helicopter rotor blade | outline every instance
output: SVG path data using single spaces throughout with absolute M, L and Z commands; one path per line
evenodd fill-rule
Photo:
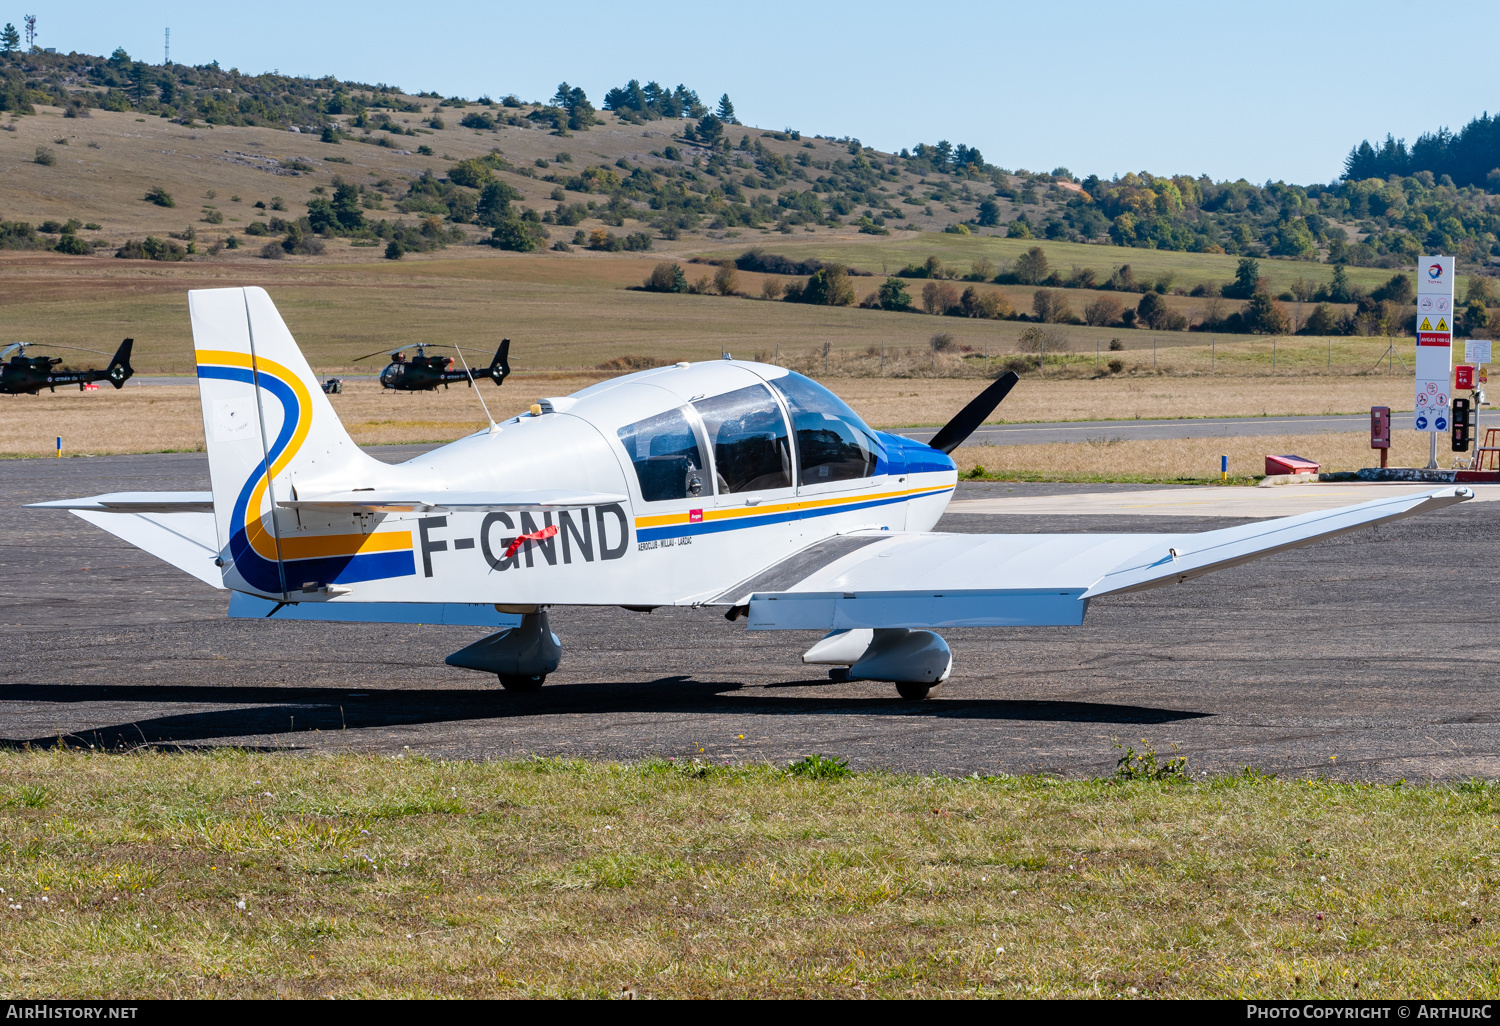
M 108 352 L 73 346 L 54 344 L 47 344 L 18 342 L 10 345 L 0 351 L 0 359 L 4 359 L 18 349 L 23 351 L 29 348 L 58 349 L 86 352 L 104 356 L 114 355 Z
M 425 344 L 414 343 L 391 350 L 378 350 L 360 357 L 355 358 L 353 362 L 359 362 L 379 356 L 393 356 L 407 349 L 424 345 Z

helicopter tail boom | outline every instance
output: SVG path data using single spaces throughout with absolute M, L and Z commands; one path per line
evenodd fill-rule
M 133 338 L 125 338 L 109 363 L 105 376 L 116 389 L 122 388 L 124 384 L 134 373 L 130 360 L 133 347 Z

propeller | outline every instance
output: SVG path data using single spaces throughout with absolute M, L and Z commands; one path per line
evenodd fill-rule
M 1015 372 L 1007 372 L 989 386 L 968 404 L 937 433 L 927 444 L 931 447 L 945 453 L 950 453 L 966 440 L 989 416 L 1020 379 Z

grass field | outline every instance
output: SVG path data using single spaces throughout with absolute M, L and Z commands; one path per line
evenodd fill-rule
M 1292 377 L 1270 379 L 1119 376 L 1084 380 L 1028 375 L 995 412 L 994 421 L 1121 420 L 1219 416 L 1272 416 L 1365 412 L 1370 405 L 1410 406 L 1410 383 L 1406 379 L 1375 377 L 1345 380 Z M 0 396 L 0 456 L 48 455 L 61 435 L 66 455 L 201 450 L 203 446 L 202 414 L 196 385 L 182 384 L 80 392 L 75 389 L 35 396 Z M 351 435 L 360 445 L 450 441 L 484 427 L 483 413 L 472 391 L 463 386 L 429 393 L 394 393 L 370 381 L 353 381 L 331 403 Z M 872 425 L 883 428 L 942 425 L 979 392 L 985 382 L 966 379 L 830 379 L 830 386 Z M 520 412 L 542 397 L 570 394 L 602 376 L 592 375 L 517 373 L 500 390 L 481 382 L 482 394 L 497 420 Z M 1357 460 L 1358 439 L 1321 434 L 1301 442 L 1311 458 L 1324 451 Z M 1108 463 L 1136 452 L 1137 443 L 1109 444 L 1110 432 L 1103 428 L 1095 456 Z M 1039 470 L 1068 447 L 1022 446 Z M 1277 443 L 1262 437 L 1242 440 L 1252 449 Z M 1223 441 L 1204 440 L 1208 449 Z
M 775 769 L 655 761 L 633 766 L 578 762 L 448 763 L 413 757 L 16 752 L 0 755 L 1 990 L 18 997 L 786 996 L 1123 996 L 1312 998 L 1483 997 L 1500 986 L 1496 898 L 1500 840 L 1500 790 L 1495 785 L 1379 786 L 1256 777 L 1160 780 L 946 779 L 867 773 L 829 780 Z

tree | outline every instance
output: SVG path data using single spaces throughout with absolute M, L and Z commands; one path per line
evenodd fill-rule
M 734 260 L 726 260 L 721 262 L 714 276 L 714 286 L 719 295 L 726 296 L 733 295 L 738 292 L 738 281 L 736 268 Z
M 1038 246 L 1032 246 L 1023 255 L 1017 258 L 1014 269 L 1014 273 L 1019 283 L 1029 285 L 1038 284 L 1048 276 L 1048 261 L 1042 248 Z
M 944 315 L 957 306 L 961 309 L 961 298 L 956 287 L 946 282 L 929 281 L 923 288 L 922 297 L 923 306 L 927 313 L 934 315 Z
M 1395 303 L 1405 305 L 1413 302 L 1415 294 L 1411 279 L 1406 273 L 1402 272 L 1396 274 L 1386 283 L 1371 293 L 1371 297 L 1379 302 L 1388 300 Z
M 987 198 L 980 203 L 976 220 L 977 224 L 988 227 L 999 226 L 1000 210 L 998 203 L 992 198 Z
M 1257 290 L 1252 295 L 1249 301 L 1241 312 L 1240 316 L 1247 331 L 1254 334 L 1282 335 L 1287 333 L 1289 328 L 1289 319 L 1286 313 L 1266 290 Z
M 910 311 L 912 300 L 902 279 L 894 277 L 888 277 L 878 290 L 878 301 L 881 308 L 886 310 L 903 312 Z
M 1084 307 L 1084 316 L 1086 323 L 1092 326 L 1108 326 L 1119 320 L 1124 307 L 1120 300 L 1112 296 L 1105 295 L 1097 298 Z
M 20 34 L 12 23 L 6 23 L 4 27 L 0 32 L 0 53 L 10 54 L 16 52 L 20 46 Z
M 645 290 L 672 293 L 685 293 L 689 290 L 685 273 L 680 265 L 674 262 L 663 262 L 657 264 L 642 286 Z
M 1064 323 L 1072 316 L 1065 294 L 1051 289 L 1038 289 L 1033 296 L 1033 310 L 1038 320 L 1044 323 Z
M 333 213 L 340 227 L 345 230 L 356 230 L 365 226 L 365 220 L 359 201 L 359 189 L 354 185 L 335 177 L 335 190 L 331 205 Z
M 724 93 L 720 99 L 715 114 L 720 121 L 726 124 L 739 124 L 735 114 L 735 109 L 727 93 Z
M 1462 320 L 1462 331 L 1471 336 L 1478 337 L 1483 333 L 1487 333 L 1490 318 L 1488 310 L 1482 301 L 1476 298 L 1468 301 L 1463 311 Z
M 1242 258 L 1237 265 L 1235 281 L 1223 287 L 1222 293 L 1225 297 L 1243 299 L 1250 299 L 1257 290 L 1259 278 L 1258 261 L 1252 258 Z
M 799 301 L 819 305 L 853 305 L 856 299 L 855 291 L 850 281 L 846 268 L 838 264 L 829 264 L 811 275 L 801 291 Z
M 532 252 L 539 248 L 541 241 L 539 234 L 533 227 L 531 223 L 519 218 L 512 217 L 505 220 L 494 229 L 490 243 L 495 248 L 520 252 Z
M 496 180 L 491 180 L 484 183 L 477 205 L 475 221 L 479 225 L 492 228 L 497 227 L 510 216 L 510 202 L 521 198 L 521 193 L 507 184 Z
M 1309 316 L 1301 333 L 1306 335 L 1327 336 L 1339 333 L 1339 320 L 1337 314 L 1325 303 L 1319 303 Z
M 705 114 L 699 121 L 697 127 L 697 133 L 701 142 L 706 146 L 713 148 L 723 134 L 723 122 L 716 116 L 712 114 Z

